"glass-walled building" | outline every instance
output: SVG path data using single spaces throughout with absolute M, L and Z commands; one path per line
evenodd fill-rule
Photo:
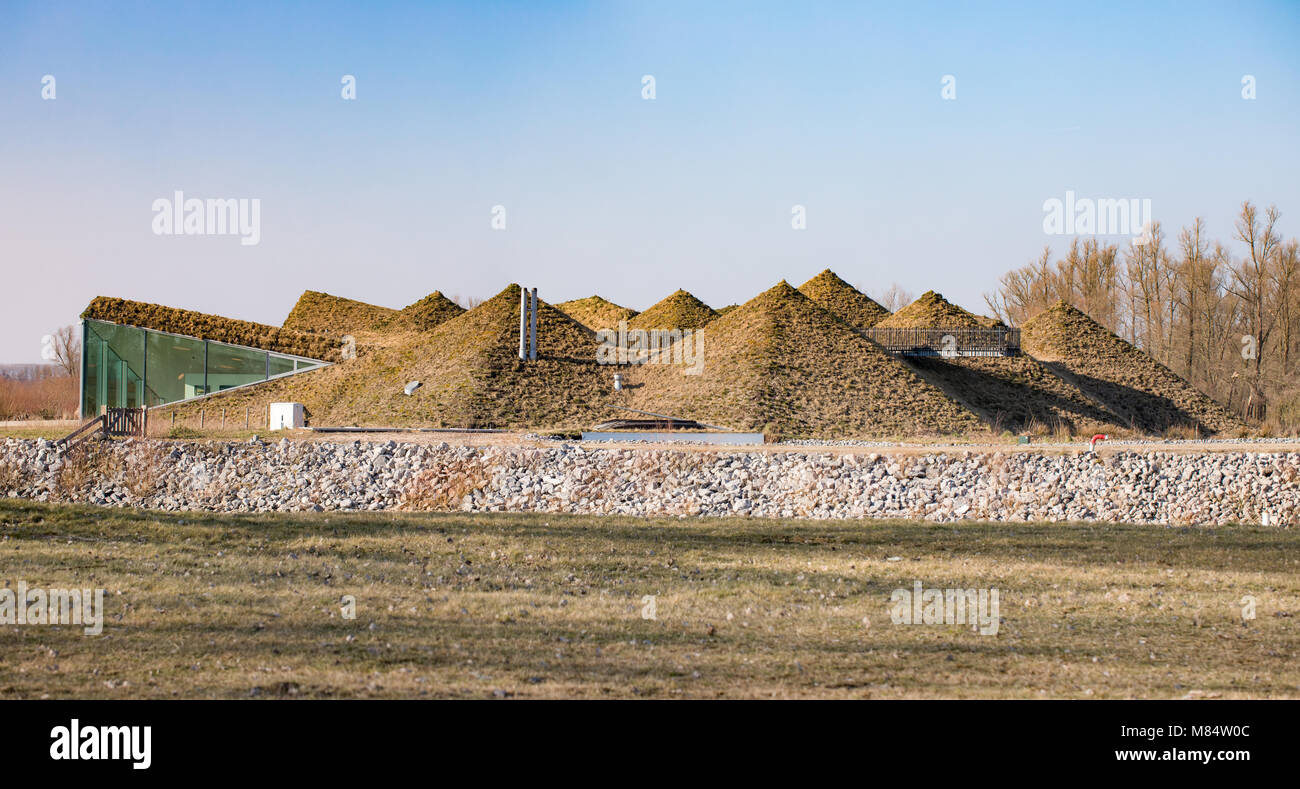
M 250 385 L 320 367 L 329 363 L 324 361 L 152 330 L 92 320 L 82 320 L 82 416 L 87 417 L 99 414 L 101 406 L 116 408 L 150 407 L 198 397 L 236 387 Z

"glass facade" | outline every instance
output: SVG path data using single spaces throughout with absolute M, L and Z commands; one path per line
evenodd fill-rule
M 268 379 L 269 352 L 208 343 L 207 382 L 208 391 L 215 392 Z
M 279 376 L 294 373 L 296 360 L 272 355 L 269 362 L 270 366 L 269 373 L 269 377 L 275 378 Z
M 85 319 L 83 328 L 82 414 L 87 417 L 98 414 L 101 406 L 113 408 L 137 408 L 143 405 L 155 406 L 187 399 L 321 367 L 325 362 L 156 331 Z
M 153 406 L 206 394 L 205 377 L 205 343 L 201 340 L 155 332 L 144 332 L 147 339 L 147 356 L 153 369 L 149 370 L 147 395 L 148 405 Z M 88 416 L 94 412 L 87 411 Z

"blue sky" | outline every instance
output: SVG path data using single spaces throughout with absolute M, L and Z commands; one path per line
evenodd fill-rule
M 1240 201 L 1279 205 L 1285 235 L 1300 233 L 1300 3 L 885 4 L 693 3 L 247 3 L 67 4 L 7 4 L 0 36 L 0 260 L 7 292 L 0 318 L 0 362 L 37 361 L 41 335 L 70 322 L 96 294 L 133 298 L 278 324 L 306 287 L 400 308 L 432 291 L 487 298 L 512 281 L 536 286 L 548 302 L 598 294 L 641 310 L 681 286 L 715 306 L 744 301 L 784 278 L 796 285 L 828 266 L 869 292 L 897 283 L 917 294 L 931 288 L 976 311 L 1001 274 L 1034 258 L 1046 242 L 1063 251 L 1069 239 L 1043 235 L 1043 201 L 1056 197 L 1148 198 L 1170 237 L 1199 214 L 1225 243 Z M 180 189 L 189 197 L 260 199 L 261 242 L 247 247 L 231 236 L 157 236 L 151 231 L 153 201 Z M 344 74 L 357 77 L 356 101 L 339 96 Z M 793 205 L 807 207 L 807 230 L 791 229 Z M 57 99 L 41 99 L 42 76 L 56 77 Z M 956 100 L 941 98 L 942 76 L 956 77 Z M 1257 99 L 1242 99 L 1241 78 L 1255 76 Z M 506 230 L 490 227 L 495 204 L 506 207 Z M 641 99 L 645 74 L 656 77 L 656 99 Z

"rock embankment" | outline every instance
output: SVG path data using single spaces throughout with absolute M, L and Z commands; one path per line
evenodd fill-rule
M 795 518 L 907 518 L 934 521 L 1094 521 L 1183 525 L 1245 523 L 1288 526 L 1300 521 L 1300 453 L 1236 452 L 1205 453 L 1123 452 L 1105 456 L 954 451 L 924 455 L 836 454 L 787 452 L 636 450 L 565 445 L 548 448 L 516 448 L 380 443 L 254 442 L 246 443 L 129 441 L 88 445 L 65 454 L 50 442 L 8 439 L 0 447 L 0 496 L 158 509 L 233 512 L 412 509 L 481 512 L 513 511 L 594 514 L 710 516 L 731 515 Z

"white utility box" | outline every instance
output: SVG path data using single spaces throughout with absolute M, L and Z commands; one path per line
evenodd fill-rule
M 275 430 L 305 427 L 305 415 L 303 403 L 281 402 L 269 404 L 269 410 L 268 429 Z

